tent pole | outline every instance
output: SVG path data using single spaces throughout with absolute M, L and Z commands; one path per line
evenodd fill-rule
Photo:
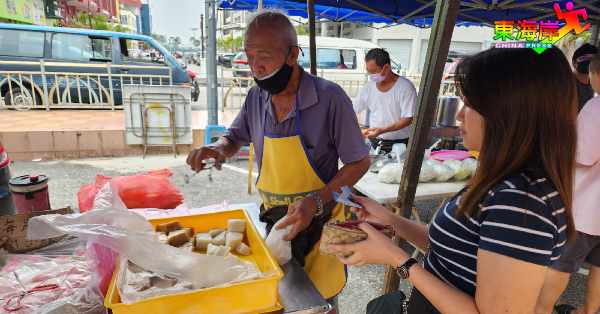
M 600 21 L 592 25 L 592 33 L 589 40 L 589 43 L 593 45 L 598 45 L 599 41 L 598 43 L 600 28 Z
M 410 217 L 411 214 L 425 150 L 430 138 L 430 131 L 433 123 L 439 90 L 453 32 L 460 7 L 460 0 L 437 0 L 433 23 L 426 56 L 426 60 L 421 80 L 417 102 L 417 110 L 413 124 L 408 147 L 408 153 L 397 198 L 397 208 L 401 209 L 404 217 Z M 388 266 L 385 277 L 384 294 L 399 290 L 399 279 L 394 269 Z M 396 237 L 396 242 L 400 245 L 400 240 Z
M 316 34 L 315 19 L 315 15 L 314 0 L 307 0 L 307 4 L 309 20 L 309 39 L 310 61 L 310 74 L 317 76 L 316 48 Z

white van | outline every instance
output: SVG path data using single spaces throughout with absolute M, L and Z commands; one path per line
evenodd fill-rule
M 380 47 L 375 44 L 367 41 L 343 38 L 327 37 L 316 37 L 317 55 L 317 70 L 319 76 L 334 81 L 346 80 L 357 81 L 361 81 L 366 79 L 366 72 L 364 59 L 366 54 L 370 49 Z M 310 70 L 310 61 L 309 36 L 298 36 L 298 43 L 303 52 L 299 58 L 299 64 L 308 71 Z

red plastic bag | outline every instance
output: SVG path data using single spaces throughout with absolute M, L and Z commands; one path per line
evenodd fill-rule
M 94 200 L 97 193 L 109 180 L 118 192 L 120 197 L 127 208 L 149 208 L 170 209 L 175 208 L 182 203 L 183 197 L 180 191 L 171 183 L 169 179 L 172 175 L 171 171 L 167 169 L 162 170 L 152 171 L 142 174 L 126 176 L 119 176 L 113 178 L 101 175 L 97 175 L 95 183 L 82 186 L 78 194 L 78 200 L 80 212 L 85 212 L 92 209 Z

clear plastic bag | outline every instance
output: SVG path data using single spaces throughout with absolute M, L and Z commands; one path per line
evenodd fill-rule
M 28 238 L 33 239 L 41 239 L 58 235 L 69 234 L 92 243 L 98 243 L 114 251 L 144 269 L 160 275 L 168 276 L 193 283 L 193 289 L 198 289 L 223 285 L 258 278 L 262 275 L 254 263 L 243 261 L 232 255 L 225 257 L 203 255 L 184 250 L 161 243 L 147 220 L 138 214 L 129 211 L 116 209 L 97 209 L 83 214 L 59 215 L 48 215 L 35 217 L 30 220 L 28 228 Z M 138 296 L 130 296 L 128 300 L 139 300 Z M 123 279 L 119 277 L 118 286 Z
M 3 311 L 19 314 L 33 313 L 54 314 L 69 314 L 74 313 L 95 314 L 106 313 L 103 304 L 103 298 L 97 289 L 97 284 L 94 272 L 94 266 L 84 255 L 51 256 L 15 254 L 9 254 L 2 257 L 0 276 L 0 303 Z
M 431 160 L 424 160 L 422 164 L 421 170 L 420 173 L 419 182 L 428 182 L 436 178 L 435 165 L 439 164 L 439 162 Z
M 442 163 L 438 163 L 433 166 L 433 169 L 436 174 L 435 180 L 438 182 L 445 182 L 451 179 L 455 174 L 454 170 L 448 166 Z
M 400 183 L 402 175 L 403 169 L 403 164 L 394 162 L 395 163 L 390 163 L 386 165 L 379 171 L 378 176 L 378 180 L 383 183 L 396 184 Z
M 283 229 L 277 229 L 278 225 L 284 220 L 282 218 L 274 225 L 266 240 L 266 244 L 269 249 L 271 253 L 278 261 L 280 265 L 284 265 L 290 261 L 292 257 L 291 246 L 291 241 L 285 241 L 283 238 L 291 231 L 291 225 Z

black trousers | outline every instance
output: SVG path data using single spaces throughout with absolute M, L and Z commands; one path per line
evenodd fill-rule
M 381 152 L 390 153 L 394 144 L 401 143 L 408 145 L 409 138 L 408 140 L 408 138 L 396 140 L 385 140 L 377 138 L 373 139 L 370 139 L 372 147 L 375 149 L 377 146 L 381 146 Z
M 368 303 L 366 314 L 404 314 L 404 305 L 406 308 L 406 314 L 440 314 L 427 299 L 415 288 L 413 288 L 411 295 L 410 301 L 405 305 L 406 300 L 406 296 L 400 291 L 393 292 L 374 299 Z

